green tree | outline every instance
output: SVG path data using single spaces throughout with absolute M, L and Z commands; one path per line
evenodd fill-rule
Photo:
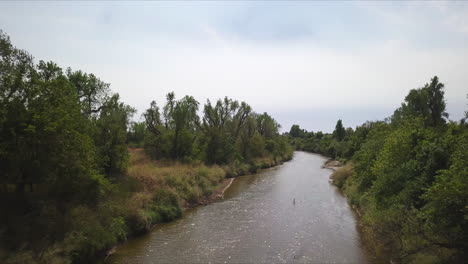
M 205 158 L 210 163 L 225 163 L 231 160 L 235 155 L 235 144 L 240 134 L 240 132 L 244 127 L 251 111 L 251 107 L 243 101 L 240 105 L 237 101 L 225 97 L 223 100 L 218 100 L 214 107 L 209 100 L 207 102 L 204 107 L 204 111 L 202 127 L 204 135 L 203 144 L 205 147 Z
M 127 137 L 127 127 L 131 116 L 135 113 L 135 109 L 119 101 L 119 95 L 115 94 L 106 101 L 102 106 L 99 117 L 96 122 L 95 142 L 97 146 L 100 166 L 108 176 L 112 176 L 125 174 L 128 164 Z
M 141 147 L 143 146 L 143 144 L 146 132 L 146 126 L 144 122 L 131 122 L 130 125 L 127 136 L 128 140 L 128 143 L 132 145 L 132 146 Z
M 161 134 L 162 124 L 159 108 L 156 103 L 157 102 L 153 101 L 150 104 L 150 108 L 146 110 L 144 114 L 143 115 L 145 119 L 145 123 L 147 128 L 149 132 L 156 136 L 160 135 Z
M 196 141 L 200 128 L 200 121 L 197 113 L 199 104 L 192 96 L 186 96 L 179 100 L 176 100 L 175 95 L 172 91 L 166 95 L 167 101 L 163 109 L 163 121 L 160 114 L 159 109 L 154 100 L 150 107 L 144 114 L 147 130 L 150 132 L 146 139 L 145 148 L 154 158 L 164 158 L 179 159 L 191 158 L 194 154 L 194 149 L 197 142 Z
M 179 159 L 190 156 L 192 153 L 194 143 L 196 138 L 197 130 L 200 126 L 200 121 L 197 113 L 199 104 L 192 96 L 187 96 L 177 101 L 175 99 L 174 93 L 169 93 L 167 96 L 167 102 L 164 108 L 165 125 L 168 130 L 171 131 L 172 142 L 171 153 L 172 158 Z
M 333 137 L 338 141 L 342 141 L 346 135 L 346 131 L 344 127 L 343 126 L 342 121 L 343 120 L 339 119 L 336 124 L 335 129 L 333 132 Z
M 412 89 L 405 98 L 405 101 L 400 108 L 395 111 L 393 118 L 394 122 L 409 117 L 420 117 L 424 119 L 427 126 L 437 127 L 445 123 L 445 118 L 448 118 L 448 115 L 445 111 L 446 105 L 444 97 L 444 84 L 440 83 L 438 77 L 436 76 L 432 78 L 430 83 L 419 89 Z
M 169 156 L 170 148 L 168 144 L 168 140 L 166 136 L 166 129 L 162 122 L 160 112 L 156 102 L 152 101 L 149 108 L 145 111 L 143 115 L 145 120 L 146 129 L 148 132 L 145 137 L 144 144 L 145 152 L 151 157 L 155 159 L 163 158 Z
M 95 149 L 92 140 L 87 134 L 86 128 L 88 122 L 81 113 L 81 106 L 76 91 L 65 76 L 61 74 L 61 69 L 53 63 L 47 63 L 41 62 L 36 68 L 31 55 L 12 46 L 7 36 L 0 32 L 0 54 L 2 58 L 0 62 L 1 73 L 0 114 L 0 164 L 1 168 L 0 177 L 3 184 L 15 186 L 16 193 L 22 196 L 25 191 L 25 186 L 29 184 L 31 192 L 35 191 L 34 185 L 48 185 L 48 193 L 50 198 L 55 198 L 62 204 L 72 201 L 94 201 L 99 193 L 100 184 L 103 180 L 96 170 Z
M 257 122 L 256 121 L 258 131 L 260 135 L 267 139 L 271 139 L 277 136 L 278 136 L 278 130 L 280 126 L 274 119 L 265 112 L 265 113 L 256 116 Z
M 239 148 L 239 152 L 244 159 L 245 160 L 249 160 L 252 158 L 251 143 L 250 145 L 251 140 L 256 133 L 257 133 L 256 124 L 256 120 L 255 116 L 253 114 L 249 115 L 245 123 L 245 127 L 241 130 L 238 143 Z
M 290 130 L 289 135 L 292 137 L 302 137 L 302 132 L 303 132 L 301 128 L 300 130 L 300 126 L 295 124 L 294 126 L 293 124 Z
M 468 247 L 466 239 L 468 235 L 468 224 L 467 220 L 468 212 L 468 181 L 467 177 L 468 159 L 467 153 L 468 145 L 468 132 L 465 128 L 459 135 L 454 136 L 448 133 L 447 138 L 451 138 L 449 144 L 453 146 L 454 151 L 450 158 L 450 166 L 446 169 L 438 170 L 436 179 L 429 189 L 424 193 L 423 197 L 427 202 L 423 209 L 426 226 L 427 236 L 433 244 L 445 248 L 463 250 Z
M 103 82 L 93 74 L 89 74 L 85 73 L 80 70 L 76 71 L 72 71 L 72 69 L 68 67 L 66 75 L 69 80 L 73 85 L 77 91 L 78 97 L 82 105 L 82 111 L 85 116 L 90 117 L 99 113 L 103 106 L 109 96 L 109 84 Z

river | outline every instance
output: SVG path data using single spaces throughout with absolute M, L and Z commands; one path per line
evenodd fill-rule
M 328 180 L 332 170 L 322 168 L 325 158 L 319 155 L 296 151 L 292 160 L 281 165 L 256 174 L 236 178 L 221 201 L 187 211 L 182 218 L 171 223 L 159 225 L 148 234 L 130 241 L 117 248 L 116 253 L 109 258 L 106 263 L 215 263 L 368 263 L 365 251 L 362 247 L 356 225 L 356 217 L 346 200 Z

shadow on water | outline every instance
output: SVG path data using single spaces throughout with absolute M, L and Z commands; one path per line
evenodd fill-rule
M 116 254 L 110 257 L 106 263 L 185 263 L 189 262 L 264 263 L 292 262 L 303 263 L 367 263 L 367 256 L 362 248 L 356 226 L 356 217 L 347 202 L 337 189 L 328 182 L 331 170 L 321 168 L 325 158 L 319 155 L 300 152 L 296 152 L 292 161 L 271 169 L 264 170 L 258 174 L 238 177 L 226 192 L 224 200 L 187 211 L 183 218 L 167 224 L 158 225 L 149 234 L 130 241 L 118 248 Z

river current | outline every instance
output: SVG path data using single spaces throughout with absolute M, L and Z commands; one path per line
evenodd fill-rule
M 337 188 L 329 183 L 330 169 L 322 168 L 325 158 L 319 155 L 296 151 L 292 160 L 276 167 L 262 171 L 258 174 L 238 177 L 226 192 L 223 200 L 218 202 L 186 211 L 183 218 L 170 223 L 158 225 L 148 234 L 130 241 L 118 247 L 115 253 L 105 263 L 143 263 L 292 263 L 368 263 L 365 252 L 361 244 L 356 224 L 356 217 L 344 197 L 339 192 Z

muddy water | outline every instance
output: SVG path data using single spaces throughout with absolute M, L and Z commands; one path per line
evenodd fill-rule
M 224 200 L 186 212 L 183 218 L 168 224 L 159 225 L 149 234 L 131 241 L 119 247 L 114 255 L 108 259 L 106 263 L 260 263 L 367 263 L 366 255 L 361 245 L 356 227 L 356 219 L 345 198 L 328 181 L 331 170 L 320 168 L 326 159 L 318 155 L 301 152 L 295 152 L 293 160 L 275 168 L 265 170 L 258 174 L 236 178 L 231 187 L 227 190 Z

